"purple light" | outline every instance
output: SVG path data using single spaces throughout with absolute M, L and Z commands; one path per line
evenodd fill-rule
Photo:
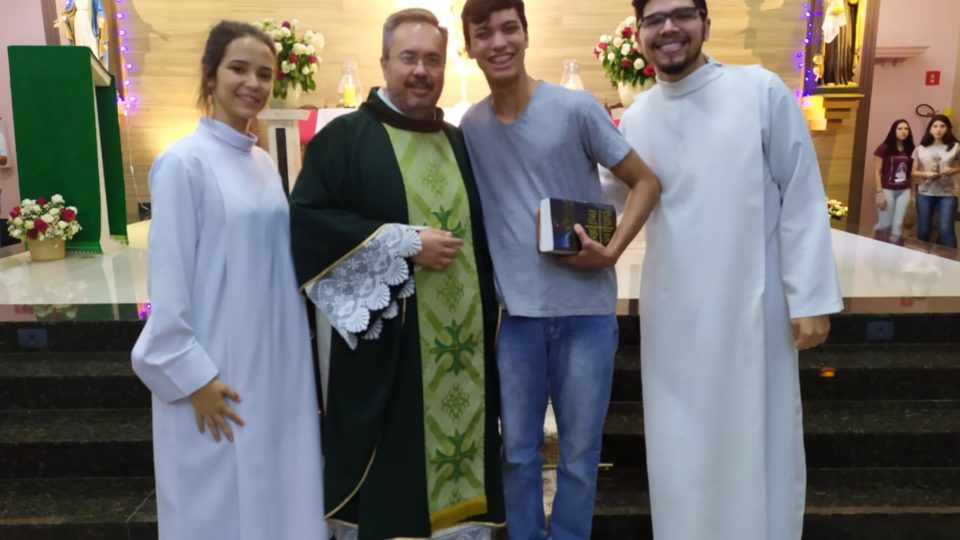
M 137 68 L 133 62 L 126 62 L 124 56 L 131 50 L 123 42 L 123 38 L 127 37 L 128 31 L 120 26 L 120 21 L 126 20 L 126 15 L 125 11 L 119 9 L 124 0 L 113 0 L 118 9 L 115 16 L 118 22 L 117 36 L 119 36 L 118 40 L 120 61 L 128 72 L 133 71 Z M 134 108 L 138 99 L 136 96 L 128 96 L 126 100 L 118 97 L 118 103 L 124 103 L 124 114 L 128 111 Z M 141 312 L 141 318 L 148 316 L 151 310 L 151 306 L 148 302 L 146 306 L 145 312 Z M 130 88 L 133 82 L 128 78 L 123 79 L 123 87 Z
M 811 18 L 813 14 L 809 11 L 806 11 L 805 13 L 805 17 L 809 19 L 810 18 Z
M 809 39 L 805 39 L 804 42 L 809 45 L 810 44 L 810 40 Z

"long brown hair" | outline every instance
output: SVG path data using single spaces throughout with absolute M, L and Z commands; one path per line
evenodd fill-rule
M 217 70 L 223 59 L 227 48 L 236 39 L 249 36 L 265 44 L 275 57 L 276 53 L 273 39 L 262 30 L 250 24 L 234 21 L 223 20 L 213 27 L 209 33 L 201 60 L 201 78 L 198 96 L 197 107 L 209 114 L 212 108 L 213 86 L 211 82 L 215 80 Z
M 953 133 L 953 127 L 950 118 L 942 114 L 934 114 L 928 124 L 920 143 L 923 146 L 927 147 L 935 143 L 935 139 L 931 131 L 933 124 L 937 122 L 941 122 L 945 124 L 947 131 L 942 140 L 948 150 L 953 148 L 954 145 L 958 143 L 956 136 Z

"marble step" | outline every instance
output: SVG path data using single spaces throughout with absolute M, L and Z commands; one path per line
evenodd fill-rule
M 96 316 L 94 321 L 75 320 L 71 321 L 27 322 L 0 322 L 0 354 L 44 350 L 57 352 L 94 351 L 130 351 L 142 329 L 144 321 L 137 319 L 136 305 L 123 305 L 124 309 L 133 312 L 119 314 L 125 320 L 102 320 L 107 317 Z M 88 305 L 83 309 L 94 309 L 100 305 Z M 112 310 L 114 306 L 102 306 Z
M 103 478 L 7 479 L 0 480 L 0 538 L 7 540 L 102 540 L 113 539 L 136 540 L 153 540 L 157 538 L 154 478 L 150 477 Z
M 805 401 L 824 400 L 933 400 L 960 399 L 960 346 L 952 344 L 860 344 L 856 345 L 829 345 L 803 352 L 800 356 L 801 395 Z M 617 353 L 612 392 L 612 401 L 636 401 L 642 399 L 640 346 L 621 346 Z
M 844 345 L 820 347 L 800 354 L 800 374 L 804 400 L 879 399 L 960 399 L 960 353 L 953 344 L 934 345 Z M 137 379 L 130 367 L 130 353 L 123 351 L 62 352 L 44 351 L 29 353 L 5 353 L 0 361 L 0 409 L 52 409 L 137 408 L 150 407 L 150 393 Z M 628 344 L 617 352 L 612 392 L 612 401 L 640 401 L 642 397 L 640 369 L 640 346 Z
M 94 314 L 89 316 L 70 321 L 20 322 L 0 321 L 0 353 L 22 352 L 26 350 L 43 349 L 54 351 L 98 351 L 102 350 L 129 351 L 137 339 L 144 323 L 136 312 L 136 306 L 124 305 L 121 313 Z M 940 314 L 905 314 L 885 315 L 863 314 L 839 314 L 831 317 L 832 327 L 829 344 L 845 344 L 870 342 L 897 343 L 960 343 L 960 314 L 944 313 Z M 640 342 L 639 315 L 618 315 L 621 345 L 636 345 Z M 114 306 L 102 306 L 92 305 L 83 309 L 114 309 Z
M 895 344 L 861 345 L 831 345 L 802 352 L 800 358 L 801 394 L 805 400 L 960 400 L 960 344 Z
M 625 345 L 621 344 L 616 353 L 614 371 L 611 390 L 611 401 L 642 401 L 641 353 L 639 345 Z
M 880 540 L 902 540 L 909 537 L 924 540 L 956 540 L 956 531 L 960 530 L 960 469 L 813 469 L 808 472 L 807 506 L 803 540 L 835 540 L 841 538 Z M 0 479 L 0 539 L 86 540 L 116 538 L 143 540 L 156 538 L 156 510 L 152 478 L 58 478 L 54 479 Z M 599 480 L 592 538 L 596 540 L 652 540 L 649 502 L 645 476 L 641 471 L 614 469 L 603 474 Z
M 0 361 L 0 409 L 41 409 L 150 408 L 150 393 L 137 379 L 130 366 L 130 353 L 120 351 L 68 352 L 5 353 Z
M 804 403 L 807 461 L 809 467 L 853 468 L 864 467 L 960 467 L 960 401 L 822 401 Z M 0 410 L 0 478 L 112 476 L 148 476 L 153 472 L 149 409 L 71 409 L 67 410 Z M 645 467 L 642 404 L 634 402 L 611 403 L 604 431 L 602 461 L 621 468 L 640 468 Z
M 804 403 L 805 444 L 808 467 L 852 468 L 875 467 L 960 467 L 960 401 L 815 401 Z M 611 404 L 605 425 L 601 460 L 616 467 L 645 468 L 642 404 L 637 402 L 616 402 Z
M 916 345 L 887 344 L 826 346 L 800 354 L 802 394 L 805 400 L 880 399 L 960 399 L 960 354 L 952 344 Z M 0 409 L 131 408 L 150 407 L 150 393 L 136 378 L 130 367 L 129 351 L 55 352 L 45 351 L 28 353 L 5 353 L 0 361 Z M 622 346 L 617 354 L 612 393 L 612 401 L 636 401 L 642 399 L 639 346 Z
M 810 469 L 808 473 L 807 502 L 803 540 L 867 539 L 874 540 L 956 540 L 960 525 L 960 468 L 941 469 Z M 614 469 L 603 474 L 599 480 L 592 538 L 596 540 L 652 540 L 649 500 L 646 476 L 642 471 Z
M 0 478 L 106 477 L 117 476 L 153 476 L 151 421 L 149 409 L 72 409 L 68 410 L 14 410 L 0 411 Z
M 840 314 L 831 316 L 831 330 L 827 344 L 892 343 L 947 343 L 960 344 L 960 333 L 955 329 L 960 328 L 960 313 L 938 313 L 934 314 Z M 621 345 L 635 345 L 640 342 L 639 315 L 618 315 Z

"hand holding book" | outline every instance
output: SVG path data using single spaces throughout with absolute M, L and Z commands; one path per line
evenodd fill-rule
M 616 228 L 616 211 L 611 205 L 548 198 L 542 200 L 536 215 L 538 243 L 538 250 L 542 253 L 557 255 L 557 260 L 577 268 L 590 269 L 604 268 L 614 265 L 618 257 L 608 246 Z
M 576 268 L 585 269 L 598 269 L 610 267 L 616 263 L 618 256 L 608 247 L 590 238 L 583 226 L 577 223 L 574 227 L 574 231 L 578 237 L 581 244 L 581 250 L 573 255 L 556 257 L 558 261 Z

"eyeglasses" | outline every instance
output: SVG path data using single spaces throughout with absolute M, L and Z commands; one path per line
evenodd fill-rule
M 640 19 L 640 26 L 647 30 L 656 30 L 662 27 L 669 18 L 675 25 L 690 23 L 699 18 L 706 17 L 706 11 L 700 8 L 693 6 L 687 6 L 674 9 L 668 12 L 656 12 L 645 16 Z
M 406 66 L 411 67 L 415 67 L 422 61 L 425 68 L 434 70 L 437 69 L 442 69 L 445 65 L 445 60 L 442 56 L 434 54 L 428 54 L 422 57 L 419 57 L 415 54 L 411 52 L 403 52 L 396 56 L 400 62 Z

